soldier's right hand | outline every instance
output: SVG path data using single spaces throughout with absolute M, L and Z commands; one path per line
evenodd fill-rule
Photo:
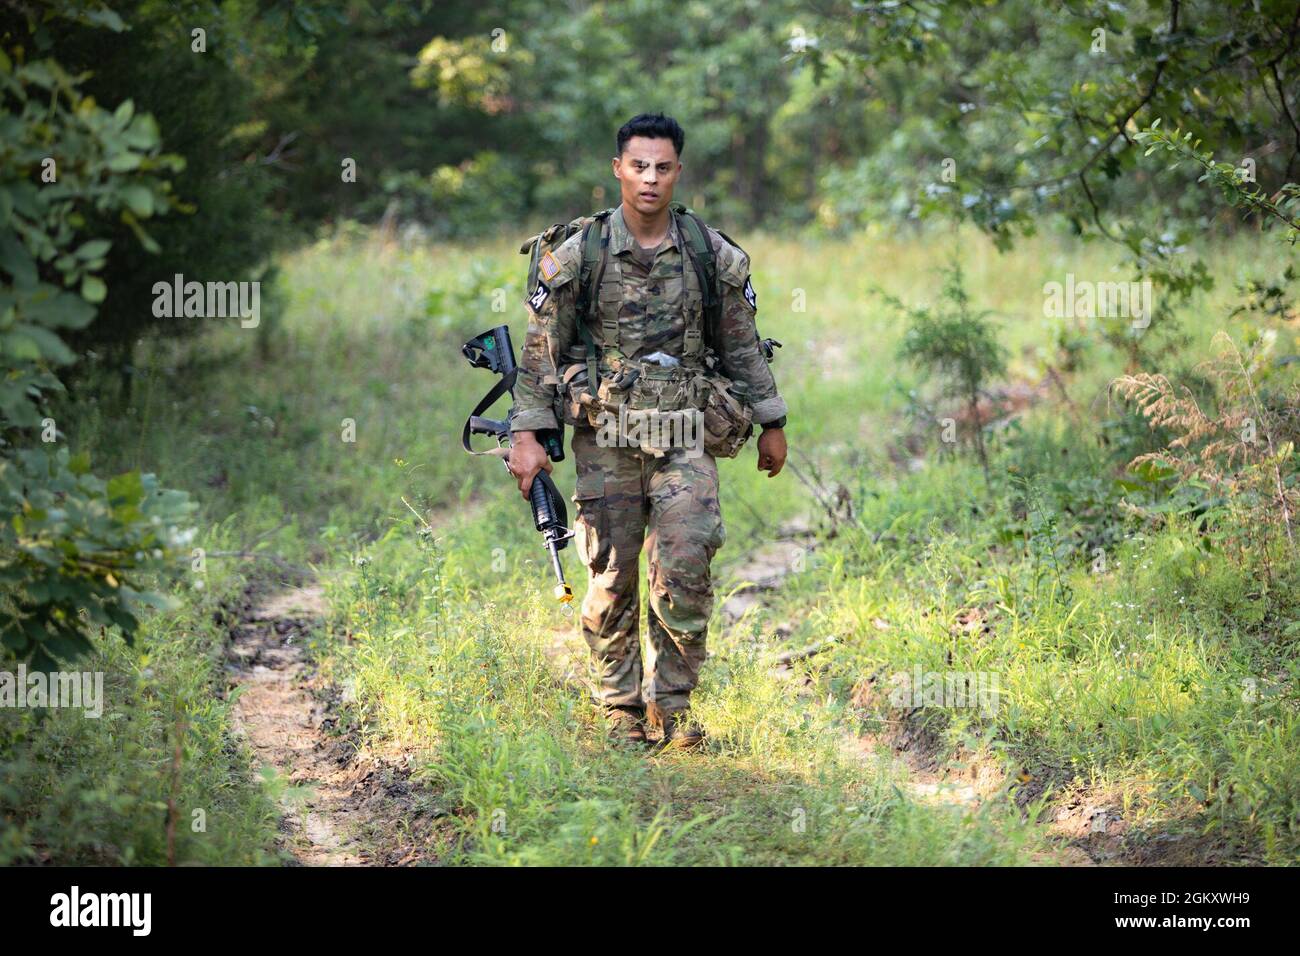
M 508 461 L 510 471 L 517 479 L 519 488 L 524 499 L 529 501 L 529 491 L 538 472 L 544 470 L 549 473 L 554 468 L 544 449 L 531 432 L 520 432 L 512 434 L 512 446 L 510 450 Z

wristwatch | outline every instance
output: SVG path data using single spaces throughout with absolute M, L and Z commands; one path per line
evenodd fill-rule
M 778 418 L 771 421 L 760 424 L 760 429 L 765 430 L 772 428 L 784 428 L 787 422 L 787 415 L 783 415 Z

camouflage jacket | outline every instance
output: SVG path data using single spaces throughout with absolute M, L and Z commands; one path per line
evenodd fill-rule
M 639 248 L 625 223 L 620 206 L 609 218 L 608 260 L 598 296 L 598 311 L 616 311 L 620 354 L 634 360 L 658 351 L 680 357 L 685 333 L 683 298 L 691 309 L 702 308 L 702 296 L 675 221 L 653 258 Z M 538 287 L 528 290 L 528 328 L 519 363 L 512 431 L 558 428 L 554 405 L 563 368 L 585 359 L 585 349 L 578 333 L 576 303 L 582 257 L 582 235 L 578 232 L 541 262 Z M 787 408 L 760 348 L 755 322 L 756 304 L 747 255 L 710 228 L 723 298 L 720 335 L 711 345 L 721 361 L 721 372 L 733 381 L 744 382 L 757 425 L 784 417 Z M 603 353 L 611 347 L 603 339 L 600 321 L 588 322 L 594 340 Z

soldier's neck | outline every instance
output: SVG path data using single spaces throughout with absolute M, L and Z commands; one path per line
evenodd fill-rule
M 653 216 L 648 216 L 623 202 L 622 212 L 625 223 L 631 235 L 640 246 L 647 249 L 655 249 L 668 234 L 670 221 L 670 209 L 666 206 Z

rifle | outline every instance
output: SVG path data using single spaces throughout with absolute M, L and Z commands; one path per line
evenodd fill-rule
M 510 423 L 514 410 L 513 405 L 504 420 L 487 419 L 481 415 L 508 391 L 512 395 L 518 372 L 508 326 L 502 325 L 476 336 L 462 346 L 462 352 L 474 368 L 486 368 L 502 376 L 481 400 L 464 423 L 461 445 L 472 455 L 491 454 L 500 457 L 509 473 Z M 567 511 L 564 501 L 549 474 L 544 469 L 534 478 L 529 494 L 536 530 L 542 533 L 557 582 L 554 591 L 556 599 L 567 604 L 572 601 L 573 593 L 565 578 L 559 554 L 574 534 L 567 526 Z M 544 429 L 536 432 L 537 438 L 551 460 L 558 462 L 564 459 L 562 426 L 558 429 Z M 470 434 L 486 434 L 496 439 L 498 447 L 487 451 L 475 451 L 470 444 Z

